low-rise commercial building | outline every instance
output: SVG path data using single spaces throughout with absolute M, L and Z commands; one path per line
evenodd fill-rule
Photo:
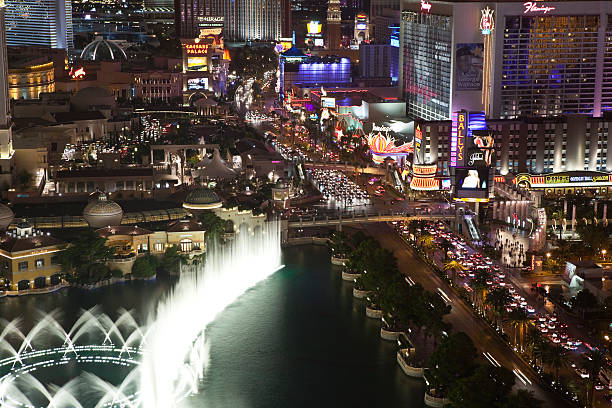
M 6 289 L 12 291 L 41 288 L 60 283 L 62 266 L 58 263 L 56 256 L 63 248 L 64 242 L 50 235 L 34 228 L 28 222 L 20 222 L 14 231 L 7 231 L 0 239 L 0 283 L 4 283 Z

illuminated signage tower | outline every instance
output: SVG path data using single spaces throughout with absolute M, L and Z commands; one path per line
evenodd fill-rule
M 354 40 L 356 44 L 360 44 L 365 41 L 365 42 L 369 42 L 369 20 L 368 16 L 364 13 L 357 13 L 355 17 L 354 28 Z

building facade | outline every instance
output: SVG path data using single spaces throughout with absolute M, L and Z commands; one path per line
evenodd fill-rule
M 408 102 L 408 115 L 428 120 L 449 119 L 451 113 L 462 109 L 487 112 L 488 117 L 507 119 L 529 116 L 544 117 L 565 114 L 582 114 L 601 116 L 603 111 L 612 109 L 612 45 L 612 3 L 605 1 L 574 1 L 534 2 L 514 1 L 485 3 L 467 1 L 425 2 L 426 8 L 420 0 L 404 0 L 401 17 L 400 88 L 401 95 Z
M 15 230 L 7 232 L 0 238 L 0 279 L 7 289 L 13 291 L 39 288 L 60 283 L 62 269 L 56 257 L 59 251 L 63 249 L 63 242 L 41 231 L 34 229 L 28 222 L 20 222 Z
M 329 0 L 328 4 L 327 17 L 327 28 L 326 26 L 327 34 L 327 48 L 332 50 L 336 49 L 340 47 L 341 37 L 341 17 L 340 0 Z
M 50 93 L 55 91 L 55 79 L 53 62 L 39 64 L 26 64 L 20 67 L 13 67 L 8 70 L 9 96 L 12 99 L 37 99 L 41 93 Z
M 7 42 L 9 46 L 31 45 L 44 46 L 52 48 L 61 48 L 69 50 L 73 50 L 72 4 L 70 0 L 5 0 L 7 9 L 6 16 L 6 22 Z
M 319 88 L 322 86 L 337 87 L 349 86 L 351 82 L 351 64 L 349 59 L 332 56 L 326 57 L 311 57 L 307 56 L 295 48 L 291 48 L 280 56 L 279 62 L 280 72 L 280 82 L 281 92 L 286 92 L 292 89 L 292 87 Z
M 392 83 L 396 83 L 398 79 L 399 48 L 388 44 L 361 44 L 359 60 L 360 74 L 360 78 L 389 78 Z
M 486 120 L 486 126 L 495 136 L 495 165 L 496 173 L 501 175 L 527 173 L 534 175 L 576 171 L 612 172 L 612 158 L 608 159 L 608 139 L 612 130 L 612 115 L 606 114 L 600 118 L 584 115 L 573 114 L 550 118 L 494 119 Z M 425 162 L 437 162 L 439 173 L 449 175 L 450 141 L 452 124 L 449 120 L 424 122 L 421 127 L 423 134 L 423 155 Z
M 6 14 L 6 7 L 4 2 L 0 1 L 0 182 L 10 186 L 12 182 L 12 176 L 14 163 L 13 158 L 14 152 L 12 142 L 12 122 L 10 114 L 10 103 L 8 82 L 8 56 L 7 49 L 6 22 L 5 16 Z
M 229 41 L 247 41 L 251 40 L 276 41 L 286 35 L 290 34 L 290 0 L 245 0 L 241 1 L 227 0 L 175 0 L 175 27 L 179 37 L 192 39 L 198 37 L 201 29 L 205 27 L 208 22 L 208 18 L 221 18 L 223 22 L 223 37 Z

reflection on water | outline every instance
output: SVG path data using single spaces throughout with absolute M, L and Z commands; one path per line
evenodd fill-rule
M 287 267 L 248 291 L 236 302 L 228 307 L 210 327 L 211 360 L 201 393 L 189 399 L 185 405 L 192 407 L 237 407 L 362 406 L 423 407 L 423 383 L 405 376 L 395 362 L 396 344 L 379 339 L 379 322 L 364 317 L 364 304 L 351 296 L 351 284 L 341 281 L 339 270 L 332 271 L 326 248 L 305 246 L 285 249 L 283 262 Z M 78 289 L 69 289 L 50 295 L 0 299 L 0 316 L 8 320 L 20 315 L 27 319 L 33 316 L 35 308 L 48 311 L 60 307 L 67 325 L 75 320 L 78 310 L 99 304 L 103 311 L 112 315 L 121 307 L 134 310 L 138 316 L 146 316 L 156 300 L 172 285 L 171 281 L 161 278 L 156 282 L 148 283 L 140 282 L 128 283 L 86 292 Z

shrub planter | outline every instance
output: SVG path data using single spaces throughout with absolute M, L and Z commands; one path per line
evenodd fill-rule
M 338 257 L 334 257 L 332 254 L 331 258 L 331 262 L 333 265 L 344 266 L 348 260 L 349 259 Z
M 363 275 L 360 273 L 356 273 L 350 270 L 345 268 L 342 272 L 342 280 L 349 281 L 354 281 L 354 280 Z
M 403 372 L 407 375 L 411 377 L 418 378 L 422 378 L 424 373 L 424 368 L 420 367 L 414 367 L 409 364 L 404 358 L 405 354 L 410 352 L 410 349 L 402 349 L 397 352 L 396 357 L 397 361 Z
M 397 341 L 401 332 L 402 331 L 395 331 L 395 329 L 391 328 L 381 327 L 380 332 L 380 337 L 384 340 L 393 341 Z
M 371 308 L 370 306 L 367 306 L 365 310 L 366 314 L 366 316 L 371 318 L 378 319 L 382 318 L 382 310 L 380 309 Z
M 353 290 L 353 296 L 358 299 L 362 299 L 368 296 L 371 292 L 366 290 L 362 290 L 354 287 Z
M 425 405 L 429 407 L 436 408 L 441 408 L 445 406 L 446 405 L 450 404 L 450 400 L 448 398 L 442 397 L 436 397 L 431 394 L 427 391 L 425 391 L 424 400 Z

